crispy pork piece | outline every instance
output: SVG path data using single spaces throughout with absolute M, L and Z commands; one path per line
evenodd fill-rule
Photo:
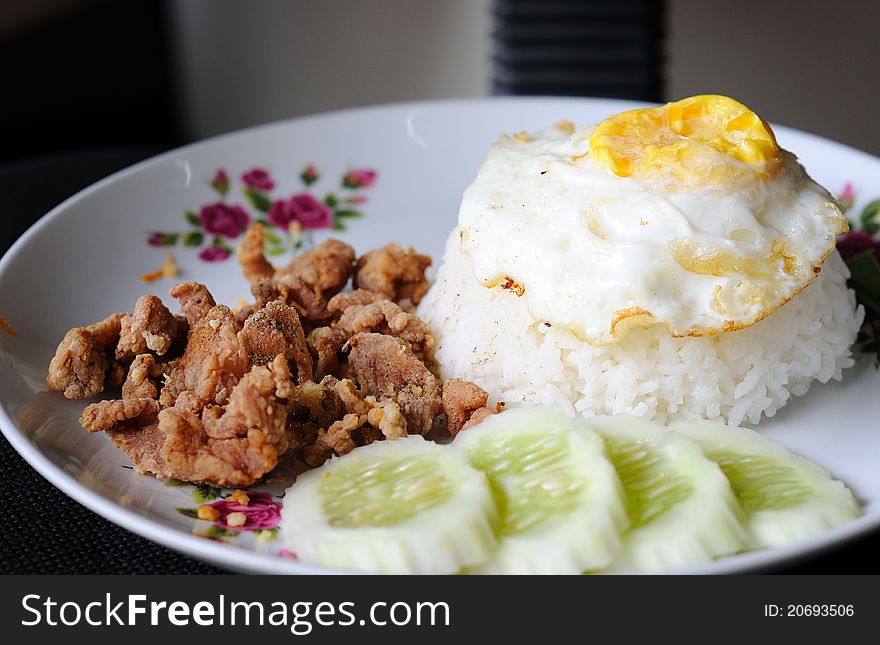
M 299 388 L 295 405 L 309 410 L 309 420 L 295 428 L 294 434 L 297 439 L 297 445 L 307 465 L 318 466 L 331 456 L 345 454 L 358 446 L 366 445 L 382 438 L 393 439 L 407 435 L 406 421 L 397 403 L 389 399 L 378 401 L 375 396 L 364 396 L 350 379 L 338 380 L 329 375 L 319 384 L 310 383 Z
M 462 430 L 477 410 L 485 407 L 488 400 L 488 393 L 474 383 L 460 379 L 453 378 L 448 380 L 444 385 L 442 395 L 442 407 L 447 419 L 447 427 L 450 434 L 453 438 Z
M 168 468 L 160 454 L 165 435 L 158 429 L 158 415 L 160 407 L 155 399 L 131 399 L 129 400 L 108 400 L 87 406 L 80 419 L 80 423 L 91 432 L 104 431 L 117 447 L 121 450 L 132 460 L 135 471 L 141 474 L 150 474 L 160 477 L 174 477 Z
M 174 285 L 168 293 L 174 298 L 179 300 L 182 311 L 190 328 L 194 327 L 216 304 L 212 295 L 205 285 L 197 282 L 186 282 Z
M 255 279 L 251 284 L 251 292 L 254 297 L 255 301 L 253 306 L 255 311 L 264 307 L 270 302 L 277 300 L 281 300 L 288 304 L 288 290 L 280 285 L 274 278 L 262 276 Z
M 122 387 L 122 396 L 124 400 L 145 398 L 152 399 L 158 399 L 158 388 L 155 382 L 151 377 L 156 365 L 154 357 L 150 354 L 139 354 L 134 358 Z
M 347 343 L 349 336 L 344 330 L 325 326 L 316 328 L 310 332 L 307 338 L 307 344 L 314 360 L 314 379 L 318 381 L 339 370 L 343 347 Z
M 355 252 L 351 247 L 337 240 L 330 239 L 294 258 L 287 267 L 275 270 L 263 255 L 264 230 L 256 223 L 250 227 L 238 252 L 240 262 L 246 278 L 250 281 L 257 308 L 261 308 L 273 300 L 280 299 L 297 310 L 298 314 L 313 326 L 319 325 L 331 318 L 326 301 L 346 285 L 354 269 Z
M 237 257 L 242 269 L 245 278 L 252 283 L 261 278 L 271 278 L 276 270 L 264 255 L 265 235 L 265 228 L 260 224 L 255 222 L 249 226 L 237 251 Z
M 97 323 L 84 327 L 73 328 L 67 332 L 57 348 L 54 356 L 50 363 L 46 382 L 49 387 L 63 393 L 67 399 L 81 399 L 91 397 L 103 391 L 108 375 L 111 381 L 118 380 L 120 375 L 113 358 L 113 353 L 119 338 L 123 314 L 116 313 Z M 107 371 L 113 362 L 114 369 Z
M 118 360 L 111 355 L 108 359 L 108 365 L 104 380 L 105 388 L 117 388 L 123 384 L 125 380 L 127 372 L 127 361 L 123 360 Z
M 288 360 L 283 355 L 278 354 L 268 366 L 273 378 L 275 386 L 275 396 L 284 399 L 291 399 L 294 395 L 296 389 L 291 376 Z
M 407 436 L 407 426 L 406 421 L 397 402 L 392 400 L 385 400 L 381 401 L 377 401 L 371 408 L 367 416 L 367 421 L 374 427 L 380 431 L 385 439 L 394 439 Z
M 302 457 L 307 466 L 318 467 L 331 457 L 347 454 L 359 446 L 365 446 L 381 439 L 393 439 L 406 436 L 406 422 L 396 402 L 390 401 L 375 402 L 367 414 L 347 414 L 327 427 L 317 429 L 308 442 L 303 444 Z
M 247 319 L 255 312 L 262 308 L 255 303 L 247 303 L 234 310 L 236 321 L 242 328 Z
M 180 333 L 185 338 L 188 329 L 186 320 L 176 318 L 156 295 L 145 295 L 137 300 L 133 313 L 124 315 L 121 321 L 121 328 L 119 341 L 116 347 L 115 355 L 117 359 L 128 358 L 151 351 L 162 357 L 168 351 Z
M 286 268 L 278 270 L 274 277 L 279 280 L 285 278 L 294 278 L 307 285 L 321 300 L 326 300 L 338 292 L 346 285 L 354 270 L 355 253 L 352 247 L 340 241 L 333 239 L 328 239 L 315 247 L 295 257 Z
M 361 416 L 356 414 L 345 414 L 343 418 L 331 424 L 327 429 L 319 429 L 315 442 L 305 453 L 305 460 L 308 465 L 319 465 L 335 454 L 340 455 L 347 454 L 357 447 L 352 434 L 363 426 Z
M 434 373 L 436 364 L 434 357 L 435 339 L 427 325 L 415 316 L 406 312 L 398 305 L 388 300 L 379 300 L 372 303 L 363 305 L 352 305 L 346 308 L 334 326 L 351 335 L 364 332 L 375 332 L 400 338 L 420 361 Z
M 118 400 L 106 400 L 91 404 L 85 408 L 79 420 L 81 425 L 90 432 L 106 431 L 123 422 L 139 421 L 143 426 L 155 421 L 160 409 L 159 401 L 149 398 L 142 398 L 138 399 Z
M 287 428 L 287 402 L 278 395 L 291 392 L 294 385 L 289 381 L 286 359 L 279 355 L 269 366 L 254 366 L 235 386 L 224 411 L 214 406 L 206 408 L 201 419 L 183 407 L 166 408 L 159 413 L 159 428 L 164 434 L 164 440 L 160 453 L 161 458 L 175 478 L 193 482 L 204 482 L 223 487 L 249 486 L 255 483 L 274 468 L 279 460 L 290 448 L 290 440 Z
M 279 454 L 285 453 L 287 448 L 286 424 L 287 412 L 286 398 L 283 403 L 279 394 L 283 393 L 290 394 L 294 390 L 283 354 L 279 354 L 280 361 L 273 360 L 269 366 L 254 366 L 249 373 L 244 376 L 234 388 L 225 409 L 215 406 L 206 407 L 203 413 L 202 420 L 208 436 L 215 439 L 224 439 L 236 437 L 245 437 L 254 432 L 262 432 L 266 434 L 266 440 L 279 449 Z
M 294 409 L 306 413 L 306 418 L 301 422 L 313 422 L 317 427 L 325 428 L 341 418 L 348 413 L 359 413 L 363 410 L 362 406 L 362 399 L 355 384 L 349 379 L 339 380 L 332 376 L 325 376 L 320 383 L 308 382 L 302 384 L 297 387 L 292 401 Z
M 403 341 L 395 337 L 376 333 L 358 333 L 349 340 L 350 347 L 349 364 L 362 390 L 378 399 L 392 399 L 398 404 L 405 419 L 408 433 L 427 434 L 431 429 L 435 418 L 442 406 L 441 389 L 436 378 Z
M 207 311 L 192 328 L 186 348 L 179 362 L 171 365 L 160 393 L 160 401 L 163 406 L 179 405 L 187 408 L 194 413 L 198 413 L 208 404 L 224 405 L 236 383 L 248 371 L 249 365 L 247 354 L 239 341 L 238 333 L 240 329 L 231 310 L 222 304 Z
M 281 353 L 287 360 L 294 361 L 297 368 L 297 378 L 300 383 L 311 380 L 313 376 L 312 361 L 300 319 L 295 309 L 278 300 L 270 302 L 247 319 L 239 335 L 239 339 L 253 365 L 264 365 Z
M 390 244 L 385 247 L 369 252 L 359 259 L 356 266 L 354 281 L 354 288 L 370 290 L 401 305 L 405 309 L 410 309 L 417 305 L 426 293 L 429 287 L 425 272 L 432 262 L 430 257 L 417 254 L 411 249 L 404 250 L 398 244 Z
M 466 430 L 479 424 L 488 418 L 500 412 L 497 408 L 493 409 L 486 407 L 481 407 L 473 412 L 468 420 L 462 427 L 460 431 Z
M 134 420 L 120 423 L 104 432 L 113 442 L 122 451 L 131 459 L 134 469 L 138 474 L 155 476 L 161 478 L 175 478 L 174 474 L 167 465 L 161 455 L 161 449 L 165 440 L 165 434 L 159 429 L 157 421 L 143 425 Z
M 154 365 L 150 368 L 149 377 L 152 379 L 159 381 L 164 381 L 167 375 L 173 371 L 181 363 L 182 355 L 167 361 L 154 361 Z
M 303 281 L 293 276 L 283 276 L 279 279 L 271 278 L 260 278 L 252 283 L 251 290 L 255 298 L 257 307 L 261 308 L 271 301 L 279 299 L 296 309 L 301 318 L 313 324 L 322 324 L 330 319 L 331 315 L 327 308 L 325 300 L 319 296 Z
M 349 307 L 355 305 L 367 305 L 384 299 L 382 296 L 366 289 L 355 289 L 351 291 L 338 293 L 328 301 L 327 308 L 330 313 L 334 315 L 340 315 Z
M 397 403 L 391 400 L 377 402 L 374 397 L 369 397 L 371 405 L 366 415 L 351 413 L 345 415 L 325 429 L 319 429 L 313 443 L 307 446 L 303 453 L 305 464 L 312 466 L 319 466 L 332 456 L 340 456 L 352 451 L 356 447 L 363 446 L 382 439 L 393 439 L 407 436 L 406 422 Z
M 245 436 L 227 439 L 213 439 L 209 437 L 200 418 L 188 410 L 178 407 L 163 409 L 159 414 L 159 429 L 163 435 L 163 442 L 158 454 L 165 465 L 165 471 L 175 478 L 196 483 L 206 483 L 221 487 L 242 487 L 254 484 L 277 465 L 278 453 L 275 446 L 267 442 L 265 433 L 258 431 Z
M 88 406 L 79 421 L 90 432 L 104 431 L 132 460 L 138 472 L 199 483 L 204 482 L 219 486 L 249 486 L 276 466 L 279 457 L 289 450 L 289 434 L 286 428 L 287 402 L 284 395 L 294 392 L 286 359 L 279 355 L 269 366 L 256 366 L 239 380 L 233 389 L 226 407 L 210 406 L 205 408 L 202 419 L 185 407 L 161 408 L 159 402 L 150 398 L 104 401 Z

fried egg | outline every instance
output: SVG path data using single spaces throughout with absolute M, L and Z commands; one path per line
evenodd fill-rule
M 779 147 L 771 127 L 743 104 L 724 96 L 696 96 L 665 105 L 619 113 L 592 127 L 576 128 L 567 121 L 533 134 L 501 135 L 463 197 L 459 217 L 460 248 L 472 261 L 476 279 L 487 289 L 502 289 L 525 301 L 536 322 L 570 329 L 581 340 L 598 345 L 613 344 L 634 328 L 664 324 L 673 336 L 700 336 L 731 332 L 754 324 L 794 297 L 815 278 L 847 224 L 841 208 L 826 190 L 813 181 L 790 153 Z

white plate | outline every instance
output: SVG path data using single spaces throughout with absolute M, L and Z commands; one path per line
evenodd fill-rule
M 0 334 L 0 424 L 9 441 L 30 464 L 68 495 L 117 524 L 172 548 L 237 570 L 295 573 L 327 571 L 278 555 L 282 545 L 272 527 L 277 497 L 250 519 L 267 530 L 223 533 L 183 513 L 219 491 L 178 486 L 132 473 L 127 459 L 104 435 L 84 432 L 76 421 L 86 402 L 68 401 L 45 387 L 46 368 L 58 341 L 69 327 L 91 323 L 114 311 L 129 311 L 138 296 L 152 291 L 164 296 L 173 280 L 145 284 L 138 277 L 162 264 L 166 250 L 171 250 L 184 278 L 206 282 L 220 302 L 234 304 L 250 293 L 234 259 L 210 263 L 199 259 L 199 249 L 178 245 L 164 249 L 146 244 L 151 232 L 199 232 L 183 215 L 220 199 L 210 183 L 218 168 L 224 168 L 231 183 L 225 201 L 243 206 L 253 217 L 260 215 L 242 195 L 242 174 L 255 167 L 267 169 L 277 185 L 269 192 L 274 200 L 307 190 L 321 198 L 330 191 L 340 198 L 338 209 L 361 211 L 362 217 L 343 217 L 347 231 L 315 230 L 306 235 L 305 244 L 334 235 L 364 251 L 396 240 L 440 259 L 444 240 L 455 223 L 460 196 L 498 133 L 542 128 L 565 117 L 578 123 L 596 122 L 609 114 L 637 106 L 628 102 L 586 99 L 503 99 L 414 103 L 338 112 L 269 125 L 223 136 L 167 153 L 109 177 L 59 205 L 21 237 L 0 262 L 0 311 L 18 335 Z M 863 505 L 864 516 L 812 540 L 786 548 L 734 556 L 688 573 L 746 571 L 805 554 L 879 527 L 880 517 L 880 375 L 865 358 L 838 384 L 818 385 L 760 428 L 793 450 L 813 459 L 849 484 Z M 856 210 L 880 192 L 880 159 L 817 137 L 778 126 L 779 143 L 798 154 L 812 176 L 834 192 L 850 181 L 856 192 Z M 375 170 L 350 178 L 370 185 L 341 189 L 341 179 L 348 170 Z M 299 174 L 311 163 L 321 176 L 307 187 Z M 283 481 L 255 488 L 280 493 Z

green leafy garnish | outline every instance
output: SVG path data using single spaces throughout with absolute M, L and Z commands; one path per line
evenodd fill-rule
M 880 369 L 880 241 L 872 238 L 862 231 L 856 231 L 844 237 L 839 246 L 851 274 L 847 284 L 855 293 L 857 302 L 865 308 L 865 318 L 854 346 L 860 352 L 875 355 L 876 366 Z M 846 248 L 848 241 L 854 238 L 858 235 L 859 247 L 854 250 Z
M 876 199 L 868 204 L 863 210 L 860 218 L 862 231 L 874 235 L 880 232 L 880 199 Z

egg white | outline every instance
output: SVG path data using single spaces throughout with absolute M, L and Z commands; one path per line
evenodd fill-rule
M 464 195 L 459 214 L 460 249 L 473 260 L 475 278 L 487 288 L 507 289 L 524 298 L 535 321 L 567 327 L 583 340 L 595 344 L 611 344 L 635 327 L 663 323 L 674 336 L 717 334 L 750 326 L 792 298 L 814 278 L 846 223 L 841 211 L 827 191 L 810 179 L 793 155 L 783 150 L 784 168 L 777 178 L 732 186 L 708 185 L 680 190 L 668 183 L 648 183 L 618 176 L 594 164 L 588 155 L 591 126 L 569 132 L 556 127 L 525 137 L 500 137 Z

